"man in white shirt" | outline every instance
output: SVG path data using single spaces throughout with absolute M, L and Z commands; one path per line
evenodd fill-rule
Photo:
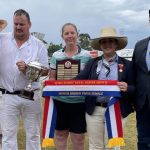
M 13 33 L 8 33 L 0 34 L 0 54 L 1 52 L 0 59 L 0 91 L 2 92 L 2 96 L 1 96 L 3 103 L 2 117 L 3 121 L 2 126 L 2 132 L 3 136 L 2 141 L 2 150 L 18 150 L 17 141 L 17 133 L 19 121 L 19 116 L 21 115 L 23 122 L 26 134 L 26 150 L 41 150 L 40 141 L 40 128 L 41 116 L 42 108 L 41 110 L 40 91 L 35 89 L 33 100 L 24 98 L 19 96 L 22 90 L 28 85 L 29 81 L 26 75 L 27 64 L 32 61 L 36 61 L 36 60 L 44 66 L 48 68 L 48 60 L 47 50 L 43 43 L 39 40 L 31 35 L 29 31 L 31 27 L 31 23 L 29 14 L 25 10 L 19 9 L 14 12 L 13 20 L 14 26 Z M 39 82 L 35 82 L 36 87 L 40 88 Z M 47 74 L 48 70 L 44 72 L 43 71 L 43 75 Z

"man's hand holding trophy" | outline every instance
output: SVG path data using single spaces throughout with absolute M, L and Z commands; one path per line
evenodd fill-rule
M 16 64 L 18 67 L 19 71 L 22 71 L 26 76 L 29 81 L 28 85 L 22 90 L 20 95 L 18 95 L 22 97 L 30 100 L 35 100 L 33 99 L 34 95 L 34 91 L 38 89 L 33 88 L 32 84 L 33 82 L 37 82 L 39 79 L 43 74 L 43 73 L 48 72 L 48 68 L 45 67 L 37 61 L 31 61 L 30 63 L 26 64 L 26 63 L 22 61 L 18 61 Z

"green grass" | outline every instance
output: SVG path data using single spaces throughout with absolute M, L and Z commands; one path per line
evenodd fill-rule
M 121 149 L 122 150 L 137 150 L 137 145 L 136 147 L 137 140 L 137 136 L 135 122 L 136 122 L 135 117 L 135 113 L 133 114 L 131 114 L 128 119 L 125 129 L 124 135 L 126 146 Z M 19 132 L 18 134 L 19 150 L 25 150 L 25 134 L 22 126 L 22 122 L 20 122 Z M 88 150 L 88 138 L 86 135 L 85 146 L 85 150 Z M 68 149 L 71 150 L 71 143 L 69 139 L 68 144 Z M 54 148 L 48 148 L 46 149 L 42 149 L 45 150 L 57 150 Z

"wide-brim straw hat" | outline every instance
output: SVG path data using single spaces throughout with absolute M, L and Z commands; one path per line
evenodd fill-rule
M 0 18 L 0 33 L 7 25 L 7 21 L 5 20 L 1 20 Z
M 119 36 L 117 33 L 116 29 L 112 27 L 108 27 L 106 28 L 102 28 L 100 33 L 100 37 L 99 38 L 91 39 L 91 45 L 93 49 L 97 50 L 101 50 L 100 47 L 100 40 L 109 38 L 114 39 L 115 39 L 119 42 L 117 43 L 118 45 L 116 50 L 120 50 L 126 47 L 126 46 L 128 42 L 127 37 Z

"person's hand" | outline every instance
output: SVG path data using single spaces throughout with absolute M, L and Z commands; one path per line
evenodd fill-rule
M 2 31 L 7 25 L 7 21 L 5 20 L 0 20 L 0 31 Z
M 120 91 L 126 92 L 127 90 L 128 84 L 125 82 L 118 82 L 118 85 L 120 89 Z
M 18 61 L 16 64 L 19 70 L 20 71 L 24 73 L 26 73 L 27 66 L 25 62 L 23 61 Z

